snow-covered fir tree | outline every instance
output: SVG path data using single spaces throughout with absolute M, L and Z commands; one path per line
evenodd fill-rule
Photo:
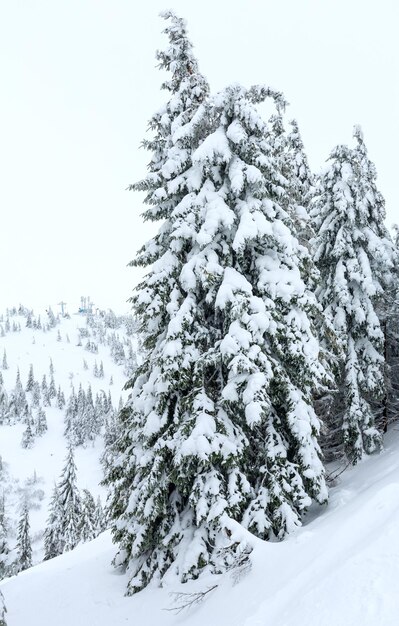
M 63 471 L 59 481 L 57 485 L 59 497 L 60 507 L 62 511 L 62 551 L 68 551 L 73 549 L 78 544 L 80 537 L 80 523 L 82 506 L 80 494 L 77 485 L 76 468 L 72 446 L 70 446 Z
M 48 324 L 49 328 L 55 328 L 55 327 L 57 324 L 57 320 L 54 314 L 54 313 L 50 307 L 47 312 L 48 320 Z
M 28 419 L 26 425 L 26 427 L 23 433 L 21 441 L 21 446 L 24 448 L 28 449 L 33 447 L 34 443 L 34 436 L 32 428 L 32 424 L 30 419 Z
M 42 436 L 47 430 L 48 429 L 47 422 L 46 414 L 44 410 L 40 407 L 37 410 L 35 424 L 35 432 L 38 436 Z
M 7 610 L 4 598 L 4 596 L 1 590 L 0 591 L 0 626 L 7 626 L 6 616 Z
M 279 153 L 266 137 L 271 136 L 255 105 L 272 96 L 279 107 L 284 104 L 282 95 L 262 86 L 246 90 L 235 85 L 205 103 L 206 91 L 194 110 L 192 105 L 204 80 L 199 76 L 182 21 L 169 14 L 173 24 L 167 29 L 171 42 L 165 67 L 172 71 L 173 116 L 166 110 L 163 115 L 164 142 L 159 135 L 145 146 L 154 152 L 147 179 L 133 188 L 147 191 L 145 219 L 164 220 L 157 236 L 141 249 L 132 265 L 154 265 L 132 299 L 146 358 L 127 385 L 132 394 L 118 417 L 117 456 L 105 479 L 110 486 L 109 509 L 113 524 L 113 534 L 120 547 L 115 563 L 130 567 L 129 594 L 139 590 L 152 579 L 160 580 L 167 572 L 185 581 L 205 570 L 220 571 L 234 552 L 226 531 L 229 519 L 237 519 L 260 537 L 282 537 L 299 524 L 301 516 L 313 499 L 325 503 L 327 494 L 317 437 L 320 427 L 311 403 L 312 390 L 325 374 L 318 361 L 319 349 L 310 318 L 316 303 L 301 277 L 306 252 L 292 234 L 292 220 L 282 204 L 290 204 Z
M 48 391 L 49 398 L 51 399 L 56 397 L 57 396 L 57 392 L 56 388 L 53 374 L 51 374 L 50 383 Z
M 73 449 L 70 445 L 63 470 L 59 481 L 54 489 L 52 498 L 49 508 L 49 514 L 44 537 L 45 551 L 44 560 L 50 559 L 66 551 L 72 550 L 79 543 L 81 535 L 82 511 L 82 503 L 80 493 L 77 486 L 76 467 L 74 459 Z
M 33 391 L 34 384 L 35 382 L 33 368 L 33 364 L 31 364 L 29 370 L 28 379 L 26 387 L 26 392 L 30 392 Z
M 90 541 L 95 538 L 98 534 L 96 526 L 96 504 L 92 495 L 87 489 L 84 489 L 82 493 L 82 509 L 81 516 L 80 537 L 80 541 L 85 542 Z
M 301 243 L 307 246 L 314 233 L 313 232 L 309 213 L 311 202 L 315 193 L 314 177 L 310 169 L 297 121 L 292 119 L 290 123 L 291 130 L 288 134 L 286 143 L 287 149 L 286 159 L 287 165 L 286 175 L 289 182 L 289 189 L 294 211 L 292 215 L 296 229 L 296 233 Z
M 336 456 L 344 448 L 349 461 L 356 463 L 362 456 L 363 452 L 370 453 L 380 450 L 382 443 L 381 434 L 376 427 L 371 403 L 384 397 L 384 338 L 379 317 L 384 308 L 384 293 L 390 286 L 394 254 L 392 241 L 384 224 L 385 214 L 384 200 L 376 185 L 376 170 L 368 157 L 360 127 L 355 127 L 356 148 L 352 149 L 344 145 L 337 146 L 330 155 L 329 164 L 319 182 L 319 194 L 312 210 L 317 234 L 314 241 L 315 258 L 321 274 L 317 295 L 323 307 L 326 318 L 330 323 L 339 341 L 338 347 L 342 355 L 340 373 L 338 377 L 339 392 L 331 409 L 325 446 L 328 456 Z
M 8 395 L 4 385 L 3 381 L 1 381 L 0 386 L 0 424 L 3 424 L 10 421 L 10 408 Z
M 40 406 L 41 396 L 40 384 L 36 381 L 35 381 L 33 386 L 32 397 L 32 403 L 34 407 L 38 407 Z
M 393 231 L 393 242 L 395 247 L 394 258 L 394 265 L 391 284 L 384 292 L 384 308 L 382 318 L 382 328 L 385 339 L 385 375 L 386 387 L 381 409 L 377 419 L 382 430 L 386 432 L 389 424 L 398 420 L 399 416 L 399 228 L 395 225 Z
M 112 409 L 108 411 L 105 410 L 105 402 L 104 405 L 104 436 L 103 434 L 104 449 L 100 459 L 104 471 L 104 475 L 107 475 L 109 470 L 112 468 L 115 458 L 118 453 L 116 443 L 120 433 L 118 416 Z M 119 415 L 122 406 L 118 412 Z
M 16 562 L 17 571 L 23 571 L 32 566 L 32 552 L 31 541 L 29 533 L 30 529 L 29 518 L 29 510 L 26 502 L 24 502 L 18 527 L 17 546 L 17 564 Z
M 9 401 L 9 410 L 11 415 L 15 421 L 21 420 L 26 412 L 27 402 L 25 392 L 22 385 L 21 381 L 19 368 L 18 367 L 16 381 L 14 389 L 11 391 Z
M 8 563 L 9 547 L 7 537 L 7 531 L 5 515 L 5 499 L 3 494 L 0 500 L 0 580 L 6 576 L 8 571 Z
M 59 385 L 56 398 L 57 406 L 61 411 L 64 408 L 65 404 L 65 397 L 63 391 L 62 391 L 60 386 Z
M 70 440 L 68 441 L 73 441 L 73 434 L 74 422 L 78 412 L 77 407 L 77 400 L 74 388 L 72 386 L 72 390 L 68 400 L 67 407 L 65 412 L 64 421 L 64 435 Z
M 98 535 L 107 529 L 107 517 L 102 505 L 100 497 L 98 496 L 96 503 L 94 519 L 94 523 L 96 535 Z
M 57 485 L 56 487 L 55 485 L 49 507 L 49 514 L 44 535 L 44 560 L 48 560 L 62 554 L 64 546 L 63 533 L 63 511 Z

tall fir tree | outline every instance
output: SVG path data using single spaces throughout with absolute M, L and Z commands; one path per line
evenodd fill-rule
M 32 552 L 31 541 L 29 533 L 30 529 L 29 518 L 29 510 L 26 502 L 23 504 L 21 516 L 18 527 L 17 544 L 17 571 L 23 571 L 32 566 Z
M 382 437 L 375 424 L 372 403 L 377 400 L 381 402 L 385 392 L 384 369 L 384 335 L 381 328 L 380 319 L 384 309 L 384 294 L 391 284 L 394 253 L 392 241 L 384 224 L 385 214 L 384 200 L 376 186 L 376 170 L 368 157 L 360 127 L 355 127 L 356 148 L 352 149 L 344 145 L 337 146 L 330 155 L 329 165 L 319 181 L 319 195 L 314 203 L 313 215 L 317 234 L 314 241 L 315 258 L 321 274 L 317 295 L 323 307 L 326 318 L 338 338 L 338 352 L 342 355 L 338 383 L 339 391 L 331 409 L 325 445 L 328 456 L 334 456 L 344 449 L 349 460 L 355 464 L 362 456 L 363 452 L 370 453 L 380 450 L 382 443 Z
M 109 509 L 113 524 L 113 534 L 120 547 L 115 563 L 130 567 L 129 594 L 141 589 L 151 580 L 175 574 L 183 581 L 199 575 L 204 569 L 220 571 L 235 551 L 225 532 L 230 519 L 238 520 L 262 538 L 282 537 L 299 524 L 301 516 L 313 499 L 325 503 L 327 493 L 317 440 L 319 424 L 311 404 L 312 390 L 325 373 L 318 360 L 320 348 L 312 330 L 311 315 L 316 303 L 301 277 L 306 251 L 292 234 L 292 220 L 281 204 L 289 202 L 280 150 L 268 140 L 269 132 L 255 106 L 271 96 L 280 108 L 285 102 L 280 94 L 269 89 L 232 87 L 197 108 L 194 115 L 182 114 L 180 122 L 173 121 L 168 160 L 158 141 L 148 142 L 147 147 L 155 152 L 147 180 L 132 188 L 147 190 L 146 220 L 165 219 L 157 236 L 141 249 L 132 265 L 154 265 L 132 299 L 146 356 L 127 386 L 132 394 L 118 417 L 120 436 L 116 442 L 118 452 L 105 480 L 110 486 Z M 194 60 L 187 61 L 187 51 L 192 52 L 181 23 L 173 16 L 169 68 L 173 73 L 176 104 L 181 90 L 195 78 Z M 164 159 L 168 179 L 151 168 Z
M 387 430 L 389 425 L 399 419 L 399 228 L 395 225 L 393 229 L 393 242 L 395 247 L 394 262 L 394 268 L 392 274 L 392 281 L 390 286 L 384 293 L 385 306 L 382 324 L 382 328 L 385 339 L 385 377 L 386 383 L 385 394 L 382 407 L 377 419 L 383 431 Z
M 60 498 L 58 487 L 55 485 L 49 507 L 49 514 L 44 535 L 44 560 L 48 560 L 57 556 L 63 553 L 64 546 L 63 531 L 63 521 L 64 513 Z
M 69 446 L 68 452 L 63 471 L 58 484 L 57 485 L 58 489 L 60 506 L 62 510 L 62 532 L 63 552 L 71 550 L 78 544 L 80 537 L 80 522 L 82 506 L 80 494 L 77 485 L 76 467 L 74 458 L 73 447 Z

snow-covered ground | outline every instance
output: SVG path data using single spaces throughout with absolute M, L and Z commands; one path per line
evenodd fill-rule
M 397 626 L 399 622 L 399 596 L 397 586 L 399 575 L 399 433 L 394 430 L 387 436 L 385 451 L 381 455 L 369 458 L 340 476 L 338 485 L 332 488 L 329 506 L 309 515 L 308 523 L 282 544 L 257 541 L 252 556 L 253 568 L 236 584 L 230 574 L 200 580 L 182 585 L 170 583 L 162 588 L 151 587 L 130 598 L 123 597 L 127 579 L 110 565 L 115 551 L 108 532 L 69 553 L 26 571 L 0 584 L 6 600 L 9 626 L 121 626 L 128 623 L 137 626 L 301 626 Z M 202 604 L 177 614 L 164 610 L 173 606 L 171 593 L 204 591 L 216 583 L 219 587 L 210 592 Z

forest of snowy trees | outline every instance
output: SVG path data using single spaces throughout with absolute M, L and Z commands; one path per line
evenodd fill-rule
M 122 396 L 117 407 L 113 402 L 122 389 L 120 383 L 113 390 L 113 377 L 120 369 L 121 382 L 136 369 L 135 323 L 132 315 L 118 316 L 111 310 L 77 315 L 74 322 L 69 315 L 57 316 L 49 309 L 44 320 L 22 305 L 0 315 L 0 334 L 10 350 L 3 349 L 0 364 L 0 423 L 3 448 L 0 457 L 0 581 L 36 565 L 41 559 L 48 560 L 93 539 L 107 528 L 107 516 L 97 492 L 95 498 L 90 491 L 96 484 L 79 475 L 75 461 L 76 450 L 87 450 L 98 446 L 97 462 L 101 473 L 113 460 L 113 446 L 117 436 L 116 413 L 123 407 Z M 37 474 L 34 463 L 36 447 L 45 455 L 57 457 L 59 449 L 64 458 L 63 465 L 55 465 L 55 476 L 50 466 L 44 476 Z M 23 450 L 22 463 L 12 446 L 3 445 L 13 431 L 16 446 Z M 32 472 L 20 483 L 15 474 L 15 463 Z M 39 527 L 36 519 L 32 527 L 32 520 L 42 507 L 42 500 L 48 506 Z M 64 371 L 75 362 L 79 364 L 76 383 L 73 371 Z M 65 327 L 71 331 L 71 339 L 65 331 Z M 84 488 L 78 488 L 83 479 Z M 89 381 L 86 387 L 81 380 Z M 73 355 L 72 361 L 66 352 Z
M 399 382 L 397 329 L 398 241 L 386 229 L 384 200 L 377 187 L 375 165 L 370 161 L 361 128 L 355 125 L 352 144 L 334 147 L 321 174 L 315 175 L 310 169 L 296 120 L 287 122 L 285 95 L 266 86 L 229 86 L 214 95 L 200 70 L 183 20 L 171 12 L 164 12 L 169 47 L 157 54 L 160 69 L 170 73 L 162 86 L 168 101 L 149 121 L 150 137 L 143 142 L 150 156 L 147 176 L 130 189 L 145 193 L 143 219 L 159 223 L 158 233 L 142 247 L 130 265 L 148 268 L 131 301 L 139 327 L 143 360 L 128 382 L 129 399 L 118 415 L 116 429 L 105 465 L 109 493 L 108 510 L 115 542 L 120 546 L 114 564 L 129 569 L 128 593 L 135 593 L 152 581 L 176 575 L 183 582 L 204 572 L 221 572 L 250 555 L 251 546 L 238 539 L 232 530 L 236 521 L 258 538 L 280 540 L 298 526 L 312 501 L 322 505 L 328 502 L 326 463 L 355 464 L 366 454 L 377 453 L 383 447 L 383 435 L 397 416 Z M 275 111 L 265 120 L 260 105 L 268 100 Z
M 360 126 L 354 126 L 350 145 L 334 146 L 321 173 L 311 171 L 297 121 L 288 118 L 285 94 L 265 85 L 231 85 L 214 94 L 195 57 L 184 20 L 171 11 L 163 12 L 168 46 L 157 54 L 166 103 L 149 119 L 149 136 L 142 142 L 149 159 L 147 176 L 129 187 L 144 199 L 143 219 L 159 225 L 153 237 L 143 245 L 130 265 L 145 269 L 131 299 L 132 315 L 118 317 L 110 310 L 88 315 L 72 340 L 79 353 L 80 372 L 59 376 L 49 352 L 40 364 L 13 358 L 2 345 L 0 356 L 0 428 L 21 427 L 16 446 L 28 455 L 44 441 L 59 418 L 59 437 L 67 452 L 47 493 L 46 523 L 32 533 L 33 502 L 46 498 L 36 471 L 14 493 L 6 460 L 0 456 L 0 580 L 75 549 L 110 528 L 117 551 L 113 564 L 128 574 L 127 595 L 135 594 L 151 582 L 186 581 L 208 574 L 249 571 L 256 540 L 280 541 L 301 526 L 311 506 L 313 515 L 328 505 L 329 489 L 338 475 L 368 455 L 377 454 L 384 448 L 384 435 L 399 418 L 399 229 L 385 226 L 385 204 Z M 50 307 L 43 319 L 21 305 L 0 316 L 0 338 L 32 330 L 32 343 L 52 333 L 55 346 L 72 342 Z M 76 455 L 98 444 L 97 459 L 103 481 L 109 495 L 105 507 L 90 484 L 79 485 Z M 121 368 L 127 394 L 113 405 L 115 365 Z M 0 626 L 6 623 L 6 607 L 0 590 Z

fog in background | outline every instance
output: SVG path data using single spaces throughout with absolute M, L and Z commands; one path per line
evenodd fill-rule
M 351 143 L 353 123 L 361 123 L 370 156 L 377 166 L 379 186 L 387 201 L 388 226 L 399 219 L 396 152 L 399 145 L 399 47 L 396 39 L 399 13 L 397 1 L 323 0 L 227 0 L 195 2 L 176 0 L 170 5 L 157 0 L 138 2 L 131 0 L 0 0 L 0 207 L 0 309 L 21 303 L 35 307 L 66 301 L 71 313 L 77 308 L 81 295 L 90 295 L 96 305 L 123 312 L 129 309 L 127 301 L 141 273 L 126 266 L 155 227 L 143 224 L 140 217 L 142 196 L 126 191 L 126 187 L 144 176 L 149 155 L 139 148 L 150 116 L 166 100 L 159 88 L 163 77 L 156 67 L 155 50 L 165 46 L 164 23 L 157 13 L 171 7 L 188 20 L 189 31 L 202 72 L 206 75 L 214 92 L 231 83 L 265 83 L 283 91 L 290 104 L 288 116 L 297 118 L 312 168 L 319 170 L 335 143 Z

